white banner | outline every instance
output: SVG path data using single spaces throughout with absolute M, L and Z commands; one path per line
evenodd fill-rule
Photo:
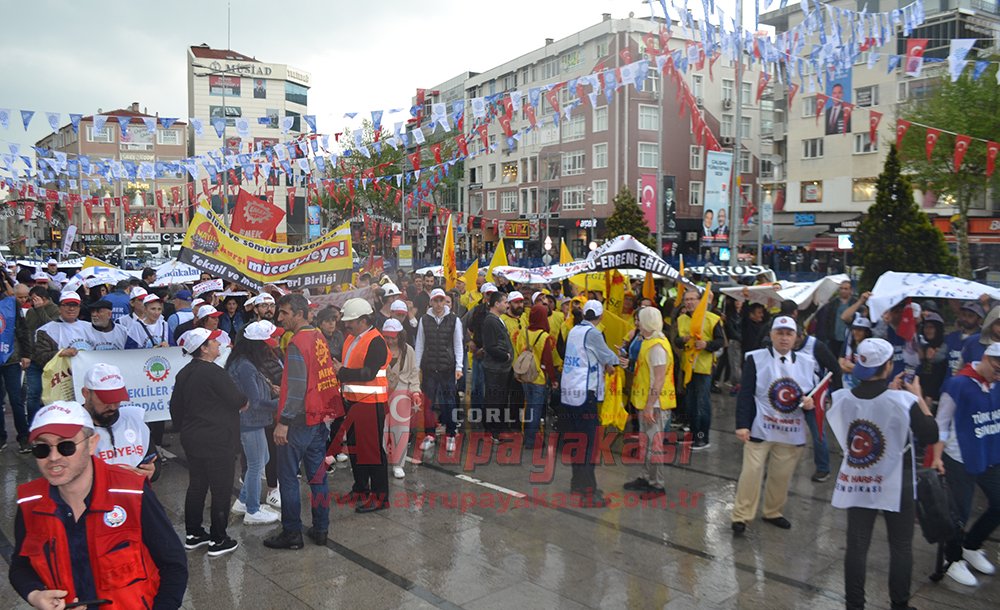
M 162 348 L 113 351 L 80 351 L 72 360 L 72 368 L 76 397 L 79 402 L 83 403 L 82 382 L 87 372 L 97 363 L 111 364 L 121 369 L 131 401 L 121 406 L 139 406 L 144 408 L 146 412 L 145 420 L 149 422 L 170 420 L 169 402 L 178 372 L 192 359 L 183 355 L 179 347 Z
M 768 285 L 726 287 L 721 289 L 722 294 L 741 301 L 747 301 L 764 304 L 768 308 L 780 306 L 781 301 L 788 299 L 795 301 L 801 311 L 813 305 L 820 306 L 828 301 L 836 292 L 841 282 L 850 280 L 846 274 L 841 274 L 826 277 L 814 282 L 778 282 Z
M 883 313 L 909 297 L 939 299 L 976 300 L 985 293 L 994 299 L 1000 299 L 1000 291 L 987 285 L 972 281 L 947 275 L 916 273 L 886 272 L 877 281 L 867 302 L 871 321 L 878 321 Z

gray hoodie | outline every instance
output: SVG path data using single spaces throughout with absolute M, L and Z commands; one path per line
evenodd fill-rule
M 989 345 L 994 342 L 992 337 L 991 326 L 1000 319 L 1000 304 L 991 310 L 987 315 L 981 328 L 981 333 L 979 338 L 979 342 L 984 345 Z

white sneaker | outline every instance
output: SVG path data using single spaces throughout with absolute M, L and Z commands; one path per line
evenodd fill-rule
M 454 452 L 456 448 L 456 441 L 454 437 L 448 437 L 446 440 L 446 451 L 450 453 Z
M 245 504 L 237 499 L 234 503 L 232 507 L 231 512 L 238 514 L 247 514 L 247 508 Z
M 946 573 L 953 580 L 960 584 L 968 586 L 976 586 L 978 582 L 975 576 L 969 570 L 965 561 L 960 560 L 952 563 Z
M 405 472 L 403 468 L 404 467 L 396 466 L 393 469 L 393 474 L 395 478 L 400 479 L 405 478 Z
M 271 490 L 267 493 L 266 499 L 266 503 L 269 505 L 279 509 L 281 508 L 281 500 L 279 490 L 280 489 L 276 488 Z
M 963 548 L 963 559 L 976 570 L 982 574 L 991 575 L 995 574 L 995 568 L 988 560 L 985 553 L 981 550 L 971 550 Z
M 427 435 L 423 440 L 420 447 L 422 451 L 427 451 L 431 449 L 435 443 L 435 437 L 431 435 Z
M 246 525 L 272 524 L 280 520 L 280 515 L 270 510 L 262 505 L 256 513 L 246 513 L 242 522 Z
M 336 461 L 341 463 L 346 462 L 349 460 L 349 456 L 345 453 L 338 453 L 336 456 Z

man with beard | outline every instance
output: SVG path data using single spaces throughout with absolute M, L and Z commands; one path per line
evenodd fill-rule
M 981 331 L 969 337 L 964 346 L 962 352 L 962 362 L 965 364 L 981 361 L 986 349 L 990 344 L 1000 342 L 1000 306 L 996 306 L 986 315 L 981 327 Z
M 91 325 L 90 342 L 95 350 L 123 350 L 129 333 L 124 326 L 114 323 L 112 319 L 114 305 L 108 300 L 102 299 L 90 304 Z
M 264 320 L 274 322 L 276 303 L 274 297 L 270 294 L 265 292 L 257 296 L 254 303 L 254 311 L 257 320 Z
M 962 363 L 962 349 L 969 337 L 978 332 L 982 324 L 985 314 L 981 305 L 970 300 L 962 305 L 957 317 L 957 323 L 958 329 L 945 336 L 944 342 L 948 351 L 948 363 L 949 375 L 953 375 L 960 370 Z
M 138 406 L 121 406 L 121 402 L 129 402 L 129 397 L 120 368 L 109 364 L 98 363 L 87 372 L 81 392 L 84 399 L 84 406 L 92 417 L 98 438 L 96 457 L 108 464 L 114 464 L 150 478 L 154 475 L 156 454 L 155 448 L 150 442 L 150 431 L 144 420 L 145 410 Z

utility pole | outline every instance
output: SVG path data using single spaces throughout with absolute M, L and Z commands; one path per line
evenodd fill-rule
M 732 201 L 729 216 L 730 251 L 731 260 L 738 260 L 739 239 L 742 217 L 739 212 L 742 193 L 740 175 L 740 163 L 742 144 L 741 124 L 742 120 L 743 48 L 744 40 L 742 35 L 743 13 L 743 7 L 742 0 L 736 0 L 737 30 L 738 39 L 737 50 L 737 60 L 735 70 L 735 103 L 736 107 L 734 125 L 734 143 L 731 179 L 732 186 L 731 191 Z

